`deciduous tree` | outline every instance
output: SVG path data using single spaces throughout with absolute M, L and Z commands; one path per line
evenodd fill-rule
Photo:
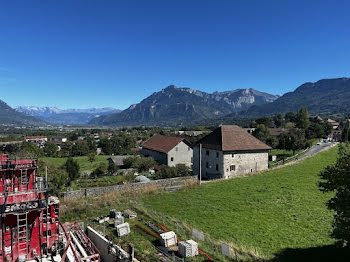
M 335 164 L 329 166 L 319 174 L 322 180 L 319 184 L 319 186 L 323 192 L 335 192 L 335 194 L 327 203 L 327 207 L 335 212 L 334 216 L 332 237 L 339 240 L 343 241 L 347 246 L 350 246 L 350 211 L 349 207 L 350 199 L 350 144 L 346 143 L 339 146 L 338 158 Z

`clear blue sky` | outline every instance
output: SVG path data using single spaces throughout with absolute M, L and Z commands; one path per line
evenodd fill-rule
M 3 0 L 0 5 L 0 98 L 12 106 L 20 105 L 55 106 L 62 108 L 82 108 L 111 106 L 123 109 L 170 84 L 198 89 L 208 92 L 230 90 L 240 88 L 253 88 L 270 93 L 281 94 L 293 90 L 302 83 L 327 78 L 350 76 L 350 1 L 294 0 L 258 0 L 254 1 L 244 0 L 182 0 L 152 0 L 128 1 L 86 0 L 29 1 Z

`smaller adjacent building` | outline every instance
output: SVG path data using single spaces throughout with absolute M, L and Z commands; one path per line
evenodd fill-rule
M 202 178 L 208 179 L 219 178 L 228 178 L 247 173 L 260 171 L 268 169 L 268 153 L 271 147 L 265 144 L 250 134 L 246 130 L 234 125 L 222 125 L 206 136 L 198 141 L 194 147 L 194 154 L 193 173 L 197 175 L 201 172 Z
M 185 165 L 191 168 L 193 159 L 193 151 L 192 146 L 186 139 L 179 137 L 164 136 L 156 134 L 144 143 L 142 147 L 142 155 L 146 157 L 151 157 L 155 159 L 158 163 L 163 164 L 168 166 Z
M 127 158 L 131 157 L 129 156 L 113 156 L 107 159 L 110 165 L 112 163 L 116 166 L 121 169 L 125 168 L 124 160 Z

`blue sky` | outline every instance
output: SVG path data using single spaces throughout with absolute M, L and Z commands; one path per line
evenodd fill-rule
M 61 108 L 82 108 L 111 106 L 122 109 L 171 84 L 202 90 L 207 92 L 231 90 L 239 88 L 252 88 L 275 94 L 281 94 L 293 90 L 302 83 L 327 78 L 350 76 L 350 1 L 294 0 L 258 0 L 254 1 L 216 0 L 160 0 L 121 1 L 93 0 L 28 1 L 2 0 L 0 6 L 0 98 L 12 106 L 20 105 L 53 106 Z

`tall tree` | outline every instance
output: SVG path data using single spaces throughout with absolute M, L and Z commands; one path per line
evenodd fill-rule
M 55 144 L 51 142 L 46 142 L 44 146 L 44 149 L 43 150 L 45 154 L 45 156 L 51 157 L 55 157 L 57 153 L 58 149 L 58 146 Z
M 273 118 L 273 121 L 276 128 L 284 127 L 285 125 L 285 121 L 282 116 L 281 114 L 275 114 Z
M 72 158 L 68 158 L 64 166 L 65 166 L 66 172 L 67 170 L 68 176 L 70 181 L 73 181 L 80 177 L 80 167 L 78 163 Z
M 338 156 L 337 160 L 335 164 L 329 166 L 319 174 L 322 180 L 319 184 L 319 186 L 323 192 L 335 192 L 335 194 L 327 203 L 327 207 L 331 210 L 335 211 L 333 223 L 332 225 L 333 227 L 332 237 L 339 240 L 343 241 L 347 246 L 350 246 L 350 211 L 349 207 L 350 199 L 350 167 L 349 169 L 350 161 L 350 143 L 339 145 L 339 149 Z
M 349 120 L 346 120 L 345 126 L 344 127 L 342 131 L 342 140 L 346 142 L 348 142 L 350 139 L 350 124 Z
M 309 127 L 310 123 L 309 114 L 306 107 L 302 107 L 299 111 L 297 118 L 296 128 L 297 127 L 305 130 Z
M 256 128 L 253 132 L 252 135 L 261 141 L 265 143 L 267 143 L 266 142 L 270 135 L 269 129 L 263 124 L 258 124 Z

